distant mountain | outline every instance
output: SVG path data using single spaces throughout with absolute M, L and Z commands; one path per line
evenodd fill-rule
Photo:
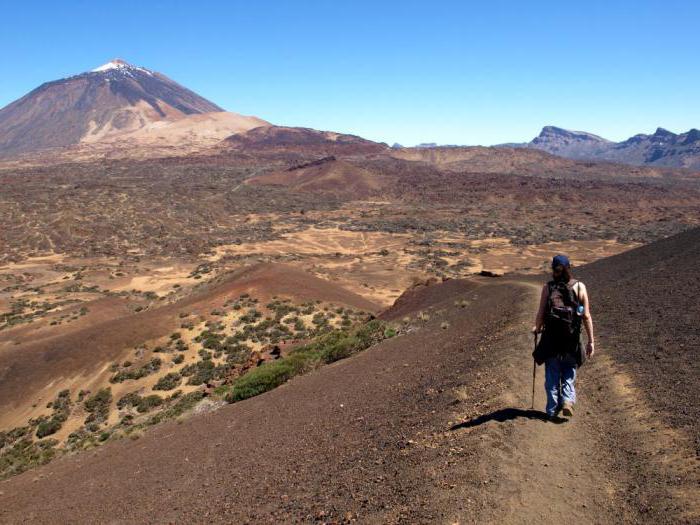
M 564 157 L 581 160 L 600 160 L 637 165 L 646 165 L 695 169 L 700 169 L 700 130 L 694 129 L 679 135 L 659 127 L 652 135 L 639 134 L 621 142 L 613 142 L 593 134 L 579 131 L 571 131 L 551 126 L 545 126 L 539 136 L 525 144 L 507 144 L 511 146 L 533 148 Z
M 219 140 L 235 132 L 266 124 L 263 120 L 224 112 L 222 108 L 170 79 L 163 74 L 141 67 L 131 65 L 121 59 L 115 59 L 91 71 L 43 84 L 21 98 L 0 109 L 0 156 L 5 156 L 76 145 L 108 142 L 116 137 L 122 138 L 131 137 L 133 133 L 139 133 L 137 142 L 152 139 L 148 132 L 166 140 L 169 135 L 176 135 L 179 139 L 190 134 L 190 124 L 206 135 L 213 135 Z M 208 114 L 215 115 L 211 118 L 189 118 Z
M 575 159 L 590 158 L 599 155 L 612 143 L 605 139 L 594 134 L 578 131 L 571 131 L 552 126 L 545 126 L 542 130 L 539 136 L 530 142 L 530 146 L 557 155 Z

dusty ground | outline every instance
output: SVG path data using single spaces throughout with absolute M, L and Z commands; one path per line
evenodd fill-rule
M 115 423 L 118 419 L 115 404 L 123 395 L 134 391 L 146 394 L 164 394 L 151 391 L 154 384 L 167 373 L 178 372 L 185 366 L 198 360 L 203 347 L 192 339 L 208 330 L 208 322 L 215 322 L 223 327 L 217 332 L 227 337 L 242 326 L 241 316 L 254 308 L 268 316 L 266 304 L 274 298 L 287 299 L 291 305 L 312 304 L 309 308 L 313 313 L 322 312 L 331 319 L 331 326 L 337 325 L 342 319 L 334 310 L 344 306 L 355 323 L 363 312 L 377 312 L 380 306 L 335 284 L 314 277 L 290 266 L 270 264 L 259 264 L 222 275 L 190 292 L 184 297 L 171 302 L 155 300 L 145 310 L 135 311 L 132 297 L 110 297 L 83 302 L 89 312 L 66 325 L 52 325 L 44 319 L 19 324 L 0 331 L 0 428 L 5 431 L 28 424 L 29 419 L 52 413 L 46 406 L 64 389 L 69 389 L 74 399 L 80 390 L 93 392 L 110 386 L 113 398 L 108 422 Z M 115 366 L 128 361 L 131 369 L 144 365 L 153 358 L 161 359 L 162 365 L 159 370 L 143 378 L 116 383 L 109 382 L 116 371 Z M 51 436 L 62 441 L 81 424 L 86 415 L 78 409 L 59 433 Z M 233 311 L 233 305 L 244 293 L 257 303 Z M 168 345 L 175 332 L 188 347 L 180 351 Z M 246 346 L 254 353 L 262 350 L 263 344 L 246 341 Z M 312 314 L 299 316 L 307 327 L 313 328 Z M 198 389 L 185 384 L 186 380 L 178 388 L 184 393 Z M 176 366 L 171 360 L 178 355 L 184 360 Z M 213 363 L 223 364 L 223 356 L 215 356 Z M 49 315 L 49 319 L 58 317 L 57 313 Z
M 697 419 L 681 423 L 685 408 L 676 404 L 663 412 L 645 385 L 651 372 L 662 389 L 675 384 L 674 376 L 646 366 L 630 367 L 635 341 L 617 338 L 616 326 L 604 322 L 605 311 L 624 309 L 628 299 L 644 292 L 646 283 L 639 279 L 649 258 L 642 251 L 599 263 L 581 272 L 591 284 L 592 301 L 599 324 L 599 354 L 582 369 L 579 384 L 580 399 L 571 422 L 545 423 L 540 412 L 530 410 L 531 337 L 528 333 L 537 299 L 539 278 L 452 280 L 441 285 L 415 288 L 384 316 L 411 326 L 407 334 L 391 339 L 356 356 L 297 379 L 267 394 L 176 424 L 166 424 L 148 432 L 136 442 L 114 442 L 92 454 L 69 457 L 0 483 L 0 518 L 7 523 L 58 521 L 83 522 L 256 522 L 467 523 L 556 523 L 573 519 L 587 523 L 695 523 L 700 518 L 697 452 L 692 445 Z M 695 340 L 674 337 L 674 315 L 668 315 L 660 326 L 638 325 L 636 329 L 644 338 L 668 337 L 660 355 L 680 366 L 691 355 L 678 352 L 679 345 Z M 698 233 L 651 250 L 658 265 L 674 250 L 692 258 Z M 631 280 L 625 291 L 611 288 L 624 265 Z M 688 305 L 697 319 L 697 303 L 666 305 L 678 314 Z M 662 305 L 666 296 L 646 296 L 648 309 Z M 674 280 L 671 293 L 683 289 L 684 280 Z M 537 407 L 543 405 L 540 368 Z M 694 381 L 696 367 L 687 372 Z
M 406 160 L 372 150 L 348 150 L 339 136 L 330 152 L 313 132 L 304 133 L 305 147 L 285 144 L 287 131 L 280 137 L 261 136 L 209 155 L 0 168 L 0 379 L 0 434 L 46 414 L 49 403 L 66 387 L 74 399 L 84 387 L 95 393 L 118 371 L 132 370 L 154 357 L 156 346 L 169 345 L 161 370 L 133 382 L 114 384 L 110 409 L 135 386 L 145 395 L 163 375 L 204 358 L 195 338 L 222 320 L 221 337 L 230 337 L 241 316 L 231 311 L 230 301 L 250 293 L 263 304 L 279 296 L 333 311 L 338 304 L 356 311 L 380 312 L 418 281 L 453 279 L 411 303 L 410 293 L 393 310 L 413 331 L 351 360 L 306 377 L 261 398 L 183 423 L 189 434 L 174 431 L 174 424 L 148 433 L 143 441 L 107 444 L 104 464 L 86 454 L 60 461 L 3 486 L 36 486 L 10 498 L 19 513 L 42 489 L 76 500 L 76 521 L 99 517 L 93 501 L 109 510 L 127 501 L 116 475 L 135 480 L 140 505 L 128 508 L 138 522 L 158 516 L 187 519 L 206 506 L 215 520 L 269 520 L 343 519 L 349 511 L 361 521 L 497 520 L 515 502 L 542 502 L 525 484 L 536 461 L 546 462 L 539 446 L 544 439 L 558 450 L 579 434 L 597 445 L 594 453 L 570 467 L 579 478 L 614 472 L 604 492 L 595 482 L 580 488 L 594 522 L 607 519 L 616 505 L 627 521 L 639 520 L 641 509 L 662 521 L 680 513 L 688 479 L 697 474 L 686 460 L 688 448 L 697 450 L 696 363 L 684 364 L 684 349 L 697 349 L 696 310 L 675 310 L 697 296 L 695 280 L 670 294 L 656 272 L 671 273 L 675 268 L 652 257 L 646 274 L 634 265 L 637 251 L 619 271 L 650 281 L 628 306 L 625 291 L 605 292 L 599 301 L 611 315 L 601 320 L 601 340 L 624 350 L 610 358 L 611 378 L 602 372 L 592 389 L 632 399 L 621 408 L 601 396 L 598 422 L 568 424 L 554 434 L 531 413 L 497 412 L 504 425 L 458 426 L 473 417 L 523 402 L 520 397 L 500 397 L 504 391 L 521 392 L 527 379 L 513 349 L 527 356 L 528 339 L 520 332 L 531 307 L 511 310 L 534 297 L 527 277 L 500 286 L 489 280 L 460 281 L 479 272 L 541 274 L 553 252 L 569 253 L 577 267 L 633 248 L 699 223 L 700 179 L 685 172 L 577 162 L 513 150 L 478 149 L 430 152 Z M 595 289 L 639 284 L 621 276 L 604 260 L 599 270 L 583 273 Z M 534 478 L 535 482 L 565 491 L 580 491 L 566 475 Z M 80 408 L 55 436 L 62 440 L 85 418 Z M 84 460 L 90 472 L 72 489 L 66 481 Z M 232 420 L 245 438 L 211 444 L 212 436 L 231 434 Z M 177 364 L 172 336 L 177 331 L 187 346 Z M 489 495 L 493 479 L 510 488 Z M 512 462 L 512 468 L 499 475 L 493 466 Z M 645 428 L 654 428 L 654 439 L 637 435 Z M 135 465 L 156 461 L 150 474 Z M 637 452 L 625 456 L 613 450 L 629 446 Z M 251 342 L 251 357 L 267 343 Z M 270 472 L 262 482 L 249 472 Z M 113 409 L 106 424 L 113 425 L 119 418 Z M 307 325 L 319 311 L 301 315 Z M 223 367 L 224 355 L 215 355 L 211 361 Z M 98 492 L 103 473 L 109 490 Z M 620 435 L 608 431 L 623 420 Z M 654 316 L 639 305 L 654 304 Z M 440 312 L 424 312 L 433 301 Z M 654 484 L 677 488 L 655 491 Z M 45 512 L 61 512 L 48 503 Z

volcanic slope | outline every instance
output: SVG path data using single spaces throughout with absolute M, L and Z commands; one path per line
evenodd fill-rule
M 84 146 L 80 151 L 88 152 L 107 142 L 111 148 L 127 139 L 131 148 L 140 144 L 168 144 L 190 150 L 187 142 L 192 140 L 210 145 L 232 134 L 268 124 L 260 119 L 226 112 L 218 106 L 160 73 L 116 59 L 89 72 L 45 83 L 0 110 L 0 157 L 40 151 L 45 149 Z
M 269 173 L 247 179 L 246 183 L 261 186 L 273 185 L 285 187 L 292 191 L 299 192 L 307 191 L 331 194 L 359 199 L 380 194 L 386 179 L 367 170 L 331 156 L 297 166 L 290 167 L 286 170 Z
M 331 282 L 325 281 L 296 268 L 280 264 L 257 264 L 225 275 L 217 282 L 205 285 L 190 296 L 171 304 L 137 313 L 131 312 L 122 298 L 101 299 L 86 305 L 99 320 L 80 329 L 71 330 L 55 336 L 48 336 L 39 328 L 30 333 L 23 326 L 3 331 L 0 337 L 0 429 L 8 429 L 25 423 L 28 417 L 35 417 L 44 412 L 46 400 L 55 398 L 58 392 L 65 388 L 77 389 L 86 387 L 94 391 L 103 386 L 109 386 L 109 364 L 132 357 L 133 349 L 144 343 L 177 331 L 182 321 L 180 313 L 186 312 L 189 318 L 201 317 L 210 319 L 212 311 L 220 307 L 223 302 L 248 294 L 263 304 L 274 297 L 290 298 L 295 301 L 320 301 L 375 313 L 379 307 L 370 301 Z M 101 314 L 106 310 L 111 310 L 112 318 L 101 319 Z M 147 354 L 142 359 L 158 356 Z
M 698 302 L 667 300 L 698 285 L 681 272 L 662 272 L 681 260 L 692 267 L 697 264 L 700 229 L 580 269 L 589 287 L 598 328 L 599 353 L 581 370 L 576 417 L 565 423 L 547 423 L 539 410 L 529 410 L 532 336 L 528 333 L 537 304 L 541 280 L 529 278 L 455 280 L 411 289 L 382 318 L 404 324 L 403 333 L 353 357 L 304 376 L 261 396 L 174 424 L 156 427 L 136 442 L 125 440 L 106 445 L 94 454 L 69 457 L 0 483 L 0 520 L 7 523 L 57 521 L 78 523 L 119 522 L 255 522 L 468 523 L 560 523 L 564 520 L 588 523 L 697 523 L 700 518 L 697 452 L 691 444 L 698 420 L 684 417 L 682 403 L 666 404 L 668 415 L 642 385 L 653 371 L 656 384 L 673 385 L 678 368 L 690 368 L 690 379 L 696 382 L 697 332 L 677 321 L 698 313 Z M 663 342 L 663 357 L 676 365 L 668 368 L 644 363 L 632 366 L 641 340 L 646 345 Z M 646 312 L 669 309 L 653 323 L 634 322 L 629 328 L 622 325 L 622 317 L 642 318 L 629 304 L 643 305 Z M 648 286 L 663 278 L 663 293 L 647 294 Z M 540 370 L 536 406 L 544 404 Z M 616 286 L 622 276 L 626 287 Z

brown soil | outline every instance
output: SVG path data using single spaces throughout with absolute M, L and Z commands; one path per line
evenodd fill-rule
M 673 257 L 697 265 L 698 231 L 589 266 L 581 274 L 589 284 L 599 333 L 599 353 L 581 370 L 575 418 L 559 424 L 544 421 L 541 411 L 530 410 L 531 336 L 528 332 L 538 297 L 539 278 L 453 280 L 437 285 L 415 288 L 382 317 L 405 324 L 404 333 L 347 360 L 323 368 L 264 395 L 210 413 L 154 428 L 137 441 L 113 442 L 94 453 L 68 457 L 0 483 L 0 518 L 3 522 L 142 523 L 197 522 L 236 523 L 285 522 L 438 523 L 560 523 L 564 520 L 591 523 L 696 523 L 700 518 L 697 452 L 691 445 L 699 425 L 680 403 L 665 403 L 663 392 L 677 381 L 677 371 L 683 369 L 691 397 L 697 384 L 696 345 L 687 352 L 678 351 L 697 336 L 682 334 L 678 318 L 698 319 L 698 302 L 666 301 L 667 293 L 684 293 L 687 279 L 666 280 L 664 294 L 646 295 L 648 264 L 673 266 Z M 615 337 L 628 328 L 607 321 L 642 303 L 647 312 L 668 309 L 655 323 L 635 323 L 635 338 Z M 645 347 L 662 338 L 666 343 L 656 351 L 673 366 L 631 365 L 642 340 Z M 543 405 L 540 368 L 537 407 Z M 652 380 L 662 390 L 656 397 L 648 386 Z M 615 287 L 624 268 L 626 288 Z
M 224 275 L 205 285 L 185 299 L 139 313 L 132 313 L 125 306 L 125 300 L 110 298 L 89 303 L 93 322 L 85 326 L 63 329 L 58 335 L 37 337 L 30 325 L 3 332 L 0 341 L 11 340 L 15 343 L 0 348 L 0 428 L 9 429 L 25 423 L 27 419 L 46 412 L 45 405 L 63 388 L 97 388 L 108 385 L 109 365 L 130 357 L 134 349 L 145 342 L 169 335 L 180 327 L 179 313 L 183 312 L 208 318 L 211 311 L 229 299 L 248 293 L 265 302 L 274 296 L 293 299 L 300 302 L 316 300 L 375 313 L 379 309 L 378 305 L 333 283 L 318 278 L 292 267 L 279 264 L 259 264 Z
M 348 195 L 354 198 L 366 198 L 380 193 L 384 182 L 379 177 L 365 169 L 344 161 L 330 157 L 322 162 L 313 162 L 299 167 L 295 166 L 283 171 L 274 172 L 250 178 L 246 182 L 247 184 L 262 185 L 275 185 L 285 187 L 293 191 L 304 191 L 335 194 L 340 196 Z

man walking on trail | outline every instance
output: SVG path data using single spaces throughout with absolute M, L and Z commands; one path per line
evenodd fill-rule
M 576 400 L 575 383 L 577 368 L 582 365 L 586 358 L 592 356 L 595 351 L 593 324 L 586 287 L 583 283 L 574 279 L 569 260 L 565 255 L 556 255 L 552 261 L 552 279 L 543 286 L 533 333 L 543 333 L 533 356 L 537 364 L 545 363 L 545 387 L 547 398 L 546 411 L 548 418 L 553 418 L 560 413 L 567 417 L 573 416 L 573 406 Z M 586 330 L 588 342 L 584 352 L 580 338 L 582 323 Z

